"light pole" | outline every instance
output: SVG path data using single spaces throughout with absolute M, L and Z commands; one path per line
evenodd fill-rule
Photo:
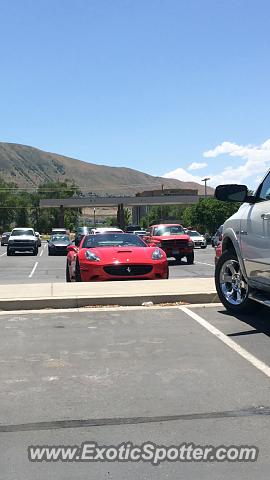
M 208 177 L 203 179 L 200 181 L 204 182 L 205 186 L 205 199 L 207 196 L 207 181 L 211 180 L 210 179 L 210 177 Z
M 96 211 L 95 206 L 93 211 L 94 213 L 94 227 L 96 227 Z

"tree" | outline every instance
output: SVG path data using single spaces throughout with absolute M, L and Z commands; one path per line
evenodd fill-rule
M 6 182 L 0 178 L 0 229 L 3 233 L 4 230 L 9 230 L 14 220 L 16 208 L 16 204 L 14 201 L 13 196 L 11 192 L 15 190 L 16 186 L 15 184 Z
M 190 227 L 195 228 L 203 233 L 207 231 L 208 233 L 213 234 L 217 229 L 221 225 L 232 215 L 239 209 L 239 203 L 233 203 L 223 202 L 219 201 L 214 198 L 208 198 L 206 199 L 200 199 L 198 203 L 189 207 L 187 207 L 183 213 L 183 223 L 186 227 Z
M 36 227 L 38 231 L 44 232 L 48 233 L 51 229 L 59 224 L 59 208 L 48 208 L 40 209 L 38 205 L 41 198 L 58 198 L 62 199 L 66 198 L 70 198 L 81 193 L 79 189 L 73 181 L 67 180 L 63 182 L 58 181 L 56 182 L 48 182 L 39 186 L 36 196 L 36 202 L 37 204 L 34 208 L 34 214 L 36 222 Z M 81 209 L 75 208 L 65 208 L 64 213 L 64 223 L 66 228 L 73 230 L 77 226 L 81 213 Z

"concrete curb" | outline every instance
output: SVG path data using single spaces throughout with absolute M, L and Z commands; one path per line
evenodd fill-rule
M 110 306 L 114 305 L 121 306 L 140 306 L 145 302 L 152 302 L 153 304 L 174 303 L 181 302 L 191 304 L 216 303 L 219 300 L 215 291 L 211 291 L 206 293 L 193 292 L 180 294 L 171 293 L 150 294 L 142 295 L 142 294 L 130 296 L 126 295 L 97 296 L 51 297 L 29 298 L 5 299 L 0 299 L 0 311 L 28 310 L 47 309 L 55 309 L 78 308 L 90 306 Z

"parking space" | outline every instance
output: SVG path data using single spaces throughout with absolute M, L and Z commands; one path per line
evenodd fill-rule
M 10 257 L 6 257 L 6 247 L 0 247 L 0 284 L 36 283 L 60 282 L 65 282 L 65 264 L 66 260 L 65 256 L 56 256 L 48 257 L 47 243 L 42 243 L 37 256 L 25 253 Z M 195 265 L 187 265 L 184 258 L 181 265 L 176 265 L 173 259 L 169 261 L 170 269 L 170 278 L 197 277 L 212 277 L 214 273 L 214 249 L 210 246 L 205 250 L 195 249 Z
M 269 346 L 270 336 L 269 308 L 261 308 L 258 304 L 258 309 L 256 313 L 251 315 L 239 315 L 237 316 L 229 314 L 223 307 L 218 307 L 207 306 L 191 309 L 198 315 L 204 319 L 227 336 L 260 360 L 270 366 L 270 350 Z
M 269 455 L 269 377 L 192 317 L 182 308 L 132 308 L 17 314 L 0 314 L 1 337 L 0 342 L 0 438 L 2 447 L 1 470 L 3 478 L 25 480 L 55 478 L 62 480 L 108 478 L 118 480 L 129 478 L 134 479 L 225 479 L 268 478 L 270 460 Z M 130 441 L 137 445 L 150 440 L 160 445 L 175 445 L 192 442 L 196 445 L 256 445 L 261 452 L 257 463 L 191 463 L 165 462 L 156 467 L 146 463 L 70 463 L 30 464 L 27 459 L 27 445 L 72 445 L 94 440 L 100 445 L 116 445 Z M 269 367 L 267 314 L 263 312 L 261 317 L 247 317 L 240 319 L 227 315 L 222 307 L 213 307 L 188 309 L 232 339 Z

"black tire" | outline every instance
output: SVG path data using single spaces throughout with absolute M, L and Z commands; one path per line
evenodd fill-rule
M 76 282 L 80 282 L 82 281 L 81 278 L 80 266 L 78 260 L 76 261 L 75 272 L 75 280 Z
M 66 262 L 66 282 L 69 282 L 67 283 L 71 282 L 70 274 L 68 264 L 68 262 Z
M 48 250 L 48 256 L 52 256 L 52 252 L 50 248 Z
M 36 247 L 33 251 L 33 255 L 36 256 L 38 255 L 38 248 Z
M 229 250 L 231 251 L 226 251 L 222 254 L 217 263 L 215 271 L 215 282 L 216 288 L 219 298 L 221 302 L 227 310 L 232 312 L 236 314 L 242 314 L 251 313 L 256 310 L 258 310 L 261 306 L 260 304 L 250 299 L 249 300 L 250 288 L 242 276 L 241 268 L 239 262 L 238 258 L 236 254 L 233 250 Z M 243 296 L 243 300 L 237 304 L 231 302 L 235 301 L 233 295 L 236 295 L 235 291 L 232 285 L 232 291 L 233 293 L 230 298 L 227 294 L 227 296 L 230 300 L 230 301 L 226 298 L 225 294 L 229 289 L 230 282 L 225 283 L 221 285 L 221 277 L 226 266 L 227 262 L 232 262 L 235 266 L 236 270 L 242 281 L 242 285 L 246 287 L 243 288 L 239 287 L 239 290 Z
M 206 249 L 208 247 L 206 246 L 201 246 L 201 249 Z
M 12 252 L 8 247 L 7 249 L 7 256 L 12 256 L 13 253 Z
M 190 265 L 194 264 L 194 252 L 191 252 L 193 253 L 187 255 L 186 257 L 187 261 L 187 264 Z
M 165 278 L 169 279 L 169 268 L 168 266 L 167 273 L 167 277 Z

